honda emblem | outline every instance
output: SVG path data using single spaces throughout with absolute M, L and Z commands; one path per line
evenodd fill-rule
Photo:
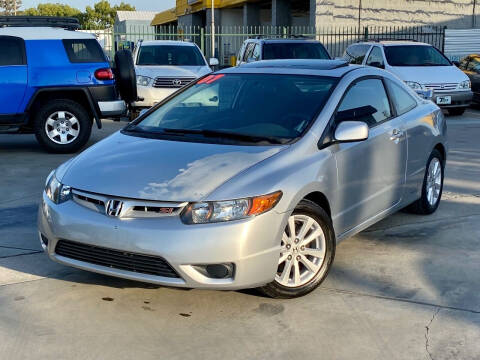
M 106 213 L 108 216 L 117 217 L 120 215 L 123 207 L 123 202 L 119 200 L 110 200 L 106 203 L 105 207 Z
M 172 81 L 173 85 L 177 86 L 181 86 L 182 85 L 182 81 L 179 79 L 175 79 Z

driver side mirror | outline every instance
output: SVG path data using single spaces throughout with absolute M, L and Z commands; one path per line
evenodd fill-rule
M 369 136 L 369 129 L 368 125 L 364 122 L 360 121 L 342 121 L 336 128 L 334 137 L 336 142 L 355 142 L 367 140 Z
M 212 66 L 218 66 L 219 64 L 219 60 L 216 58 L 210 58 L 209 61 L 209 65 Z

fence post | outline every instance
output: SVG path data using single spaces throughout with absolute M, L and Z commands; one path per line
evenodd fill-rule
M 203 27 L 201 27 L 200 30 L 200 42 L 201 46 L 200 47 L 203 54 L 205 55 L 205 32 Z
M 367 41 L 368 41 L 369 35 L 369 31 L 368 26 L 364 28 L 364 40 Z
M 287 28 L 285 27 L 283 27 L 283 38 L 287 38 Z
M 446 34 L 445 34 L 447 26 L 443 26 L 442 29 L 442 38 L 441 49 L 442 53 L 444 52 L 445 48 L 445 38 Z

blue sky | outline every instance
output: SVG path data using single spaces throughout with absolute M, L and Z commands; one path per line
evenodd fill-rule
M 160 11 L 174 7 L 176 2 L 175 0 L 123 0 L 125 2 L 135 6 L 137 10 L 145 10 Z M 42 0 L 23 0 L 23 9 L 34 7 L 41 3 L 63 3 L 82 10 L 88 5 L 92 6 L 92 5 L 99 0 L 78 0 L 72 1 L 52 0 L 48 1 Z M 110 0 L 111 5 L 120 3 L 122 0 Z

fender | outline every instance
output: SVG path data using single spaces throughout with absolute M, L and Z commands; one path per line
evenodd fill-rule
M 49 87 L 45 88 L 39 88 L 34 94 L 29 101 L 25 110 L 26 114 L 30 111 L 38 96 L 46 93 L 57 92 L 61 91 L 62 92 L 76 92 L 81 91 L 84 93 L 91 111 L 93 115 L 98 128 L 101 129 L 102 125 L 101 120 L 99 114 L 99 110 L 98 105 L 94 102 L 91 94 L 88 88 L 84 87 Z

